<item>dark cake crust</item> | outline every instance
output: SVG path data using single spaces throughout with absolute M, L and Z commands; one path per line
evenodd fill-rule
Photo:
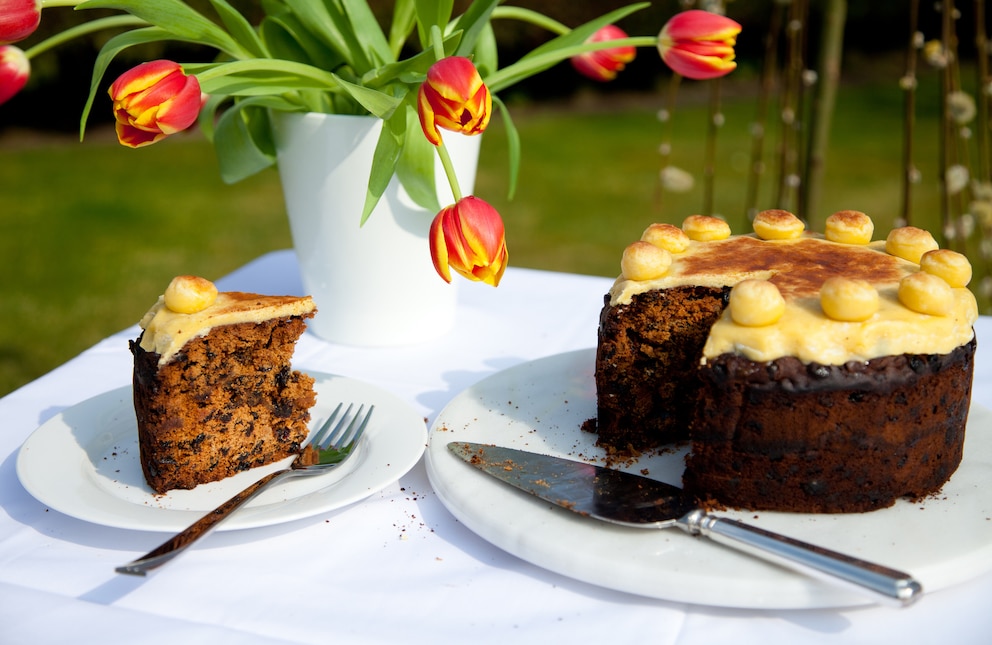
M 595 376 L 597 391 L 596 441 L 611 457 L 626 458 L 690 438 L 692 443 L 683 479 L 686 489 L 702 502 L 747 509 L 822 513 L 861 512 L 889 506 L 902 496 L 921 497 L 937 492 L 959 466 L 971 395 L 975 340 L 945 355 L 895 355 L 837 366 L 804 363 L 790 356 L 761 364 L 729 353 L 699 366 L 709 330 L 726 306 L 729 289 L 687 286 L 639 293 L 628 304 L 611 306 L 608 295 L 601 314 Z
M 306 328 L 302 315 L 256 323 L 238 323 L 213 329 L 208 335 L 190 340 L 168 364 L 158 366 L 159 354 L 142 350 L 139 339 L 129 343 L 134 359 L 133 385 L 142 467 L 148 484 L 158 493 L 174 489 L 187 489 L 298 453 L 308 433 L 309 409 L 315 404 L 314 378 L 289 368 L 296 341 Z
M 693 449 L 687 460 L 684 483 L 688 491 L 726 505 L 751 509 L 827 513 L 868 511 L 892 505 L 901 496 L 921 497 L 938 491 L 960 465 L 971 394 L 975 339 L 946 355 L 897 355 L 837 366 L 805 364 L 791 356 L 760 364 L 730 353 L 716 358 L 699 371 L 703 385 L 692 426 Z
M 635 454 L 668 443 L 687 438 L 689 433 L 688 415 L 699 386 L 695 372 L 710 328 L 716 321 L 725 307 L 729 289 L 690 286 L 645 292 L 634 297 L 629 304 L 610 306 L 608 294 L 601 313 L 595 375 L 598 406 L 597 420 L 598 444 L 612 453 Z

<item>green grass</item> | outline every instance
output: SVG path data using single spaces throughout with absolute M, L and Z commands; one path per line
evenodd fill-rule
M 217 278 L 263 253 L 291 245 L 277 172 L 269 171 L 232 187 L 220 182 L 211 147 L 197 135 L 180 136 L 138 151 L 121 148 L 110 133 L 94 133 L 83 145 L 62 138 L 11 136 L 0 138 L 0 293 L 5 311 L 0 323 L 0 395 L 42 374 L 106 336 L 134 323 L 175 274 L 190 273 Z M 522 136 L 523 162 L 516 198 L 507 201 L 506 149 L 502 123 L 494 121 L 484 143 L 476 194 L 494 204 L 506 220 L 511 265 L 612 276 L 618 273 L 620 251 L 652 221 L 677 222 L 702 208 L 701 169 L 706 113 L 690 96 L 676 114 L 672 163 L 697 174 L 695 190 L 657 200 L 656 183 L 661 127 L 655 116 L 659 102 L 645 96 L 610 111 L 563 105 L 514 109 L 514 120 Z M 841 94 L 827 166 L 827 182 L 817 216 L 846 208 L 866 211 L 876 220 L 876 234 L 886 232 L 900 209 L 900 96 L 895 89 L 853 88 Z M 725 102 L 726 122 L 719 135 L 715 211 L 727 217 L 736 232 L 745 232 L 744 199 L 753 99 L 729 99 Z M 925 177 L 933 177 L 937 147 L 932 116 L 921 115 L 916 157 Z M 936 230 L 936 181 L 930 181 L 918 188 L 914 223 Z M 765 184 L 760 195 L 761 206 L 771 206 L 771 188 Z

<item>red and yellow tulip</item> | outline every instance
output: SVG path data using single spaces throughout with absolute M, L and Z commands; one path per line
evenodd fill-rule
M 452 281 L 449 267 L 467 279 L 497 286 L 507 266 L 508 256 L 503 222 L 499 214 L 491 205 L 474 196 L 468 196 L 441 210 L 432 222 L 429 235 L 431 256 L 438 274 L 447 282 Z
M 428 71 L 427 78 L 418 91 L 418 113 L 425 136 L 434 146 L 441 143 L 440 128 L 471 135 L 481 134 L 489 124 L 492 108 L 492 97 L 473 63 L 465 57 L 448 57 L 438 60 Z
M 41 0 L 0 0 L 0 45 L 10 44 L 24 39 L 31 35 L 38 27 L 41 17 Z
M 589 52 L 571 58 L 571 63 L 576 70 L 585 76 L 594 80 L 605 82 L 615 79 L 618 72 L 623 70 L 627 64 L 634 60 L 637 49 L 633 46 L 621 46 L 617 47 Z M 595 32 L 586 42 L 600 42 L 627 38 L 627 34 L 621 29 L 613 25 L 607 25 Z
M 30 74 L 30 64 L 24 52 L 17 47 L 3 44 L 0 48 L 0 104 L 4 103 L 18 93 L 25 86 Z
M 185 74 L 181 66 L 174 62 L 165 60 L 158 60 L 141 64 L 120 76 L 108 90 L 113 101 L 118 138 L 121 144 L 133 148 L 149 145 L 189 127 L 196 121 L 202 102 L 199 83 L 195 76 Z
M 673 71 L 687 78 L 703 80 L 721 77 L 736 69 L 735 54 L 736 36 L 741 32 L 741 24 L 724 16 L 701 10 L 688 10 L 675 15 L 663 27 L 658 38 L 658 49 L 662 59 Z

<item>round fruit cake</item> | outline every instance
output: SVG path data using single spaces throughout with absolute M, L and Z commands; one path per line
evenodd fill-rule
M 872 241 L 873 223 L 863 212 L 842 211 L 829 216 L 824 235 L 807 232 L 802 221 L 787 211 L 769 210 L 754 218 L 754 234 L 733 236 L 723 219 L 689 216 L 681 227 L 656 223 L 623 252 L 622 273 L 606 298 L 600 321 L 596 368 L 598 443 L 616 456 L 629 456 L 689 438 L 691 445 L 682 481 L 704 503 L 751 509 L 825 513 L 867 511 L 891 505 L 902 496 L 920 497 L 937 492 L 960 464 L 971 393 L 978 303 L 968 289 L 972 269 L 964 255 L 940 248 L 928 232 L 911 226 L 893 229 L 885 241 Z

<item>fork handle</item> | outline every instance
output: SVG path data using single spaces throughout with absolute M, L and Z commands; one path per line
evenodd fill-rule
M 237 509 L 256 496 L 271 484 L 295 472 L 291 467 L 266 475 L 225 502 L 170 539 L 140 558 L 115 569 L 116 573 L 144 576 L 150 571 L 166 563 L 171 560 L 208 533 L 228 517 Z

